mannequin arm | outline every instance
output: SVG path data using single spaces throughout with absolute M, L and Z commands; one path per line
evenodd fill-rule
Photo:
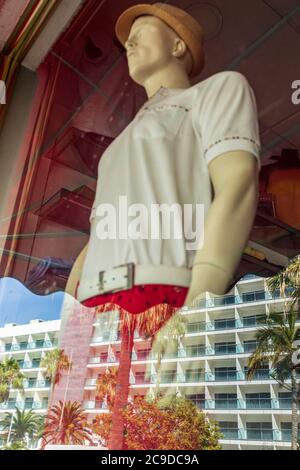
M 77 283 L 80 279 L 83 265 L 88 247 L 88 243 L 87 243 L 76 259 L 71 271 L 66 285 L 65 292 L 71 295 L 75 298 L 76 289 Z
M 214 192 L 214 198 L 206 217 L 204 229 L 204 244 L 196 253 L 192 270 L 191 284 L 184 305 L 191 305 L 193 299 L 208 291 L 221 296 L 227 292 L 248 241 L 255 216 L 258 200 L 258 168 L 257 159 L 247 151 L 234 151 L 223 154 L 214 159 L 209 165 L 209 170 Z M 208 262 L 215 264 L 196 264 Z

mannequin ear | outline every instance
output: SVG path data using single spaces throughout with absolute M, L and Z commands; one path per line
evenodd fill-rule
M 179 38 L 176 38 L 172 54 L 173 54 L 173 56 L 178 58 L 178 59 L 185 56 L 184 60 L 186 63 L 186 69 L 188 74 L 190 74 L 191 70 L 192 70 L 193 62 L 191 54 L 185 42 Z

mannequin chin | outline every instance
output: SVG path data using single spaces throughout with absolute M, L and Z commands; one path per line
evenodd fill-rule
M 188 88 L 192 85 L 189 80 L 188 73 L 192 67 L 192 60 L 191 55 L 184 41 L 178 37 L 176 33 L 160 19 L 149 15 L 145 15 L 136 19 L 131 28 L 129 36 L 125 46 L 127 51 L 129 74 L 134 81 L 145 88 L 148 98 L 152 96 L 161 86 L 168 88 Z

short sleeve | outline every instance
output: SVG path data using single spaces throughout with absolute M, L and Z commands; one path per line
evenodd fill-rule
M 257 108 L 254 93 L 247 80 L 243 75 L 238 72 L 221 72 L 203 82 L 204 86 L 199 88 L 199 96 L 193 109 L 194 113 L 193 118 L 196 131 L 200 132 L 204 151 L 204 157 L 208 165 L 216 157 L 226 152 L 241 150 L 248 151 L 256 157 L 258 162 L 259 170 L 261 169 L 260 152 L 261 148 L 257 115 Z

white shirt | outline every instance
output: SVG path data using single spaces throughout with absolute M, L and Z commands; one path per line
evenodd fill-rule
M 186 89 L 170 89 L 162 87 L 140 109 L 133 120 L 112 143 L 105 151 L 99 162 L 96 194 L 90 218 L 91 228 L 89 243 L 82 271 L 81 279 L 99 275 L 99 271 L 130 262 L 139 264 L 172 266 L 191 268 L 197 250 L 186 250 L 186 239 L 152 239 L 113 239 L 99 240 L 96 231 L 97 222 L 101 219 L 96 212 L 97 206 L 107 203 L 119 208 L 119 196 L 127 196 L 128 205 L 135 203 L 141 203 L 148 207 L 153 203 L 160 204 L 203 204 L 206 215 L 212 201 L 212 190 L 208 165 L 214 159 L 227 151 L 242 150 L 250 152 L 257 160 L 260 168 L 260 143 L 256 104 L 253 91 L 245 77 L 237 72 L 226 71 L 214 75 L 209 78 Z

